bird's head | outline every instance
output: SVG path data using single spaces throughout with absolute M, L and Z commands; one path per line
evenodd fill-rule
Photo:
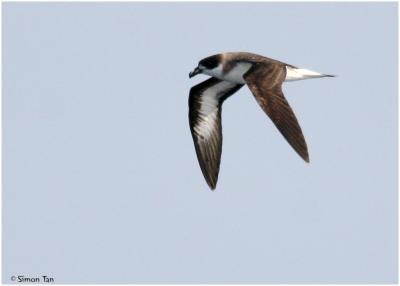
M 214 55 L 203 59 L 199 62 L 197 67 L 191 72 L 189 74 L 189 78 L 191 78 L 201 73 L 205 74 L 212 75 L 212 70 L 213 70 L 219 66 L 220 62 L 220 55 Z

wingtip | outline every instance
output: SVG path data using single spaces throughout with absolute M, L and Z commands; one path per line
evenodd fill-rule
M 209 186 L 210 190 L 214 192 L 216 188 L 216 183 L 215 185 L 211 184 L 209 184 Z
M 298 153 L 303 160 L 307 163 L 310 163 L 310 160 L 308 152 L 304 153 Z
M 310 160 L 308 152 L 302 156 L 303 160 L 307 163 L 310 163 Z
M 337 77 L 337 75 L 334 75 L 324 74 L 324 77 Z
M 207 172 L 207 176 L 206 174 L 205 177 L 207 184 L 211 190 L 212 191 L 214 191 L 216 188 L 218 180 L 218 171 L 217 174 L 214 176 L 213 176 L 208 173 Z M 219 169 L 218 170 L 219 172 Z

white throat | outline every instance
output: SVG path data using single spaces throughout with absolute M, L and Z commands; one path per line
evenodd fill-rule
M 244 84 L 246 83 L 244 79 L 243 80 L 243 75 L 249 70 L 252 65 L 251 63 L 241 62 L 243 63 L 238 63 L 227 73 L 223 73 L 223 68 L 221 64 L 219 65 L 215 68 L 211 70 L 203 69 L 203 73 L 217 78 L 223 80 L 231 82 L 240 84 Z

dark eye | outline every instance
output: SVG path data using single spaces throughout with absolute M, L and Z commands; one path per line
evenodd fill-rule
M 218 56 L 212 56 L 207 58 L 206 58 L 200 61 L 199 64 L 199 65 L 203 66 L 208 69 L 212 69 L 218 66 L 218 61 L 219 63 Z

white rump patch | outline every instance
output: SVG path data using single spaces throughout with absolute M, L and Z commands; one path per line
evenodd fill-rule
M 292 81 L 301 80 L 305 79 L 312 78 L 324 77 L 325 75 L 309 70 L 306 69 L 294 68 L 287 66 L 286 67 L 286 76 L 285 81 Z

